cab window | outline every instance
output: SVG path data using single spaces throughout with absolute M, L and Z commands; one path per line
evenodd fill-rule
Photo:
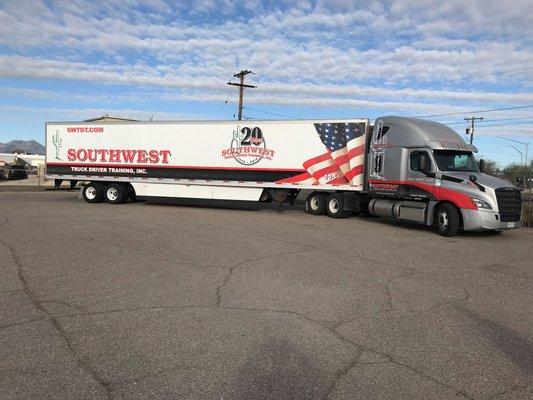
M 426 154 L 429 160 L 432 160 L 431 159 L 428 152 L 426 151 L 415 150 L 410 153 L 410 170 L 414 171 L 418 171 L 419 169 L 419 155 L 422 154 Z M 430 166 L 431 164 L 432 166 L 431 161 L 430 161 Z

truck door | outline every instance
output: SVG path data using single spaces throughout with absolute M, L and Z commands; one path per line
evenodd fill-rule
M 410 149 L 408 160 L 408 165 L 406 169 L 406 180 L 404 188 L 404 193 L 407 197 L 422 198 L 432 198 L 435 188 L 435 164 L 428 149 Z

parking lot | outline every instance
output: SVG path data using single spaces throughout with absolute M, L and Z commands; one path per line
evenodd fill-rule
M 300 206 L 279 211 L 274 205 L 257 210 L 140 203 L 120 205 L 88 204 L 79 199 L 77 192 L 5 192 L 0 192 L 0 398 L 21 399 L 531 399 L 533 370 L 533 230 L 522 229 L 495 236 L 480 233 L 444 238 L 423 227 L 355 217 L 341 220 L 306 215 Z

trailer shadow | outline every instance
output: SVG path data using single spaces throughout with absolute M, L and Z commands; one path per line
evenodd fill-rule
M 159 199 L 141 200 L 148 206 L 175 206 L 197 208 L 227 209 L 232 210 L 246 210 L 250 211 L 271 210 L 281 212 L 289 210 L 304 210 L 305 206 L 299 202 L 292 205 L 288 203 L 278 204 L 280 203 L 261 203 L 253 201 L 225 200 L 199 199 L 157 198 Z

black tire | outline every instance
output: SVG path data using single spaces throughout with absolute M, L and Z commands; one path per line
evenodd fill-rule
M 306 212 L 312 215 L 326 215 L 327 194 L 322 192 L 313 192 L 307 197 L 306 202 Z
M 344 210 L 344 196 L 340 193 L 333 193 L 328 196 L 326 210 L 329 217 L 334 218 L 346 218 L 352 215 L 353 210 Z
M 128 194 L 127 189 L 124 184 L 118 183 L 112 183 L 107 185 L 105 189 L 105 198 L 107 203 L 112 204 L 119 204 L 124 203 L 127 199 Z
M 100 183 L 94 182 L 90 182 L 83 187 L 82 192 L 83 197 L 86 202 L 91 203 L 99 203 L 103 201 L 104 195 L 104 187 Z
M 454 236 L 458 233 L 460 220 L 459 213 L 456 207 L 448 203 L 443 203 L 438 207 L 436 216 L 435 221 L 436 221 L 437 229 L 440 235 L 448 237 Z
M 128 199 L 128 198 L 133 202 L 137 202 L 136 193 L 132 185 L 131 184 L 127 184 L 126 186 L 127 192 L 126 202 Z
M 363 217 L 368 218 L 378 218 L 372 214 L 371 213 L 369 209 L 369 203 L 364 203 L 361 209 L 360 213 Z

